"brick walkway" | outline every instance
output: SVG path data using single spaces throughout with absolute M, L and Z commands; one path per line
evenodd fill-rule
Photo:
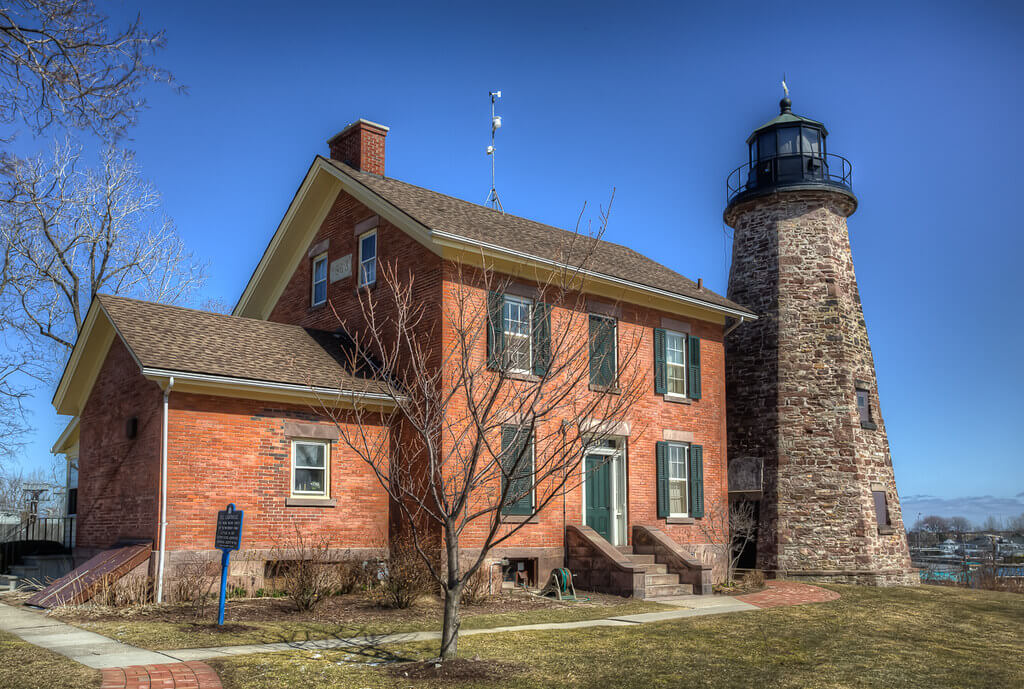
M 763 608 L 797 605 L 801 604 L 832 601 L 841 597 L 838 593 L 814 585 L 782 580 L 771 580 L 766 582 L 768 589 L 759 592 L 735 597 L 741 601 Z
M 222 689 L 221 682 L 213 669 L 204 663 L 195 661 L 157 665 L 141 665 L 122 668 L 104 668 L 101 689 Z

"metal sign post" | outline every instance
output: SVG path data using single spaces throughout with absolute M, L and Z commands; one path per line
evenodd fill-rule
M 221 570 L 221 581 L 218 616 L 218 625 L 223 625 L 225 612 L 226 590 L 226 581 L 231 550 L 236 550 L 240 548 L 243 516 L 245 512 L 236 509 L 234 503 L 228 505 L 226 510 L 218 511 L 215 539 L 215 547 L 222 550 Z

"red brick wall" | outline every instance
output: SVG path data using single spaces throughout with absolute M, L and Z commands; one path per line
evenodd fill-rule
M 383 176 L 385 172 L 385 138 L 388 131 L 358 121 L 342 135 L 333 139 L 329 142 L 331 157 L 361 170 Z
M 665 429 L 693 433 L 693 443 L 703 446 L 705 513 L 728 504 L 725 437 L 724 355 L 721 326 L 694 319 L 687 319 L 636 305 L 622 304 L 617 333 L 622 350 L 637 341 L 634 363 L 643 374 L 644 393 L 624 418 L 632 430 L 627 442 L 627 523 L 657 526 L 680 544 L 695 545 L 709 542 L 698 520 L 691 524 L 668 524 L 657 516 L 655 442 L 662 440 Z M 654 393 L 653 370 L 653 328 L 662 326 L 662 316 L 689 324 L 693 335 L 701 338 L 701 368 L 702 398 L 688 403 L 671 402 Z M 563 523 L 563 500 L 556 497 L 538 517 L 536 523 L 527 524 L 504 543 L 504 547 L 562 547 L 565 523 L 580 524 L 583 518 L 582 489 L 579 484 L 583 468 L 579 466 L 580 478 L 567 484 L 572 488 L 565 495 Z M 461 289 L 476 292 L 472 300 L 482 306 L 486 294 L 468 273 L 459 279 L 455 270 L 447 270 L 444 293 L 448 304 Z M 488 526 L 486 520 L 479 520 L 463 534 L 462 545 L 468 548 L 480 547 Z M 553 328 L 568 318 L 565 307 L 556 305 L 552 313 Z M 575 395 L 580 398 L 596 394 L 584 383 Z M 485 354 L 485 339 L 480 338 L 476 355 L 481 362 Z M 571 295 L 565 306 L 576 307 L 582 303 Z M 452 339 L 452 332 L 446 327 L 445 338 Z M 575 322 L 586 323 L 583 315 L 576 317 Z M 551 434 L 540 431 L 538 437 Z
M 286 506 L 291 481 L 291 444 L 283 425 L 288 421 L 314 424 L 335 430 L 333 422 L 307 407 L 252 400 L 172 393 L 170 399 L 167 549 L 212 550 L 217 511 L 232 503 L 245 512 L 243 527 L 243 549 L 273 549 L 294 539 L 297 527 L 307 538 L 329 537 L 334 548 L 372 548 L 381 546 L 388 529 L 388 499 L 371 469 L 339 440 L 331 443 L 330 474 L 330 498 L 336 500 L 337 507 L 308 507 Z M 386 430 L 376 430 L 386 440 Z
M 109 547 L 120 539 L 151 539 L 155 542 L 157 537 L 160 448 L 162 429 L 162 394 L 158 386 L 142 376 L 137 365 L 120 339 L 116 336 L 81 414 L 77 532 L 77 548 L 88 549 Z M 128 419 L 133 416 L 138 418 L 137 435 L 133 440 L 127 437 L 126 426 Z
M 345 193 L 340 193 L 312 242 L 311 246 L 327 240 L 328 264 L 347 255 L 351 262 L 351 276 L 332 283 L 328 280 L 327 303 L 311 307 L 311 259 L 303 257 L 267 320 L 332 331 L 344 324 L 351 333 L 359 332 L 365 325 L 356 289 L 358 253 L 358 244 L 354 229 L 356 224 L 374 216 L 374 212 Z M 389 313 L 388 290 L 382 285 L 384 265 L 400 266 L 400 276 L 404 281 L 411 270 L 415 273 L 414 288 L 416 303 L 426 305 L 428 318 L 435 322 L 440 311 L 441 259 L 407 234 L 381 218 L 377 230 L 377 250 L 378 254 L 377 283 L 371 289 L 380 301 L 381 313 Z

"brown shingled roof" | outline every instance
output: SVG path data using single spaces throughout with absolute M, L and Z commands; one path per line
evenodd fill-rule
M 529 254 L 542 258 L 572 264 L 572 256 L 588 256 L 585 268 L 603 274 L 752 315 L 751 311 L 706 288 L 698 288 L 694 281 L 625 246 L 601 240 L 589 245 L 590 239 L 579 234 L 495 210 L 390 178 L 360 171 L 336 160 L 323 158 L 340 171 L 412 217 L 427 228 Z
M 348 339 L 333 333 L 308 329 L 299 326 L 213 313 L 108 295 L 98 295 L 97 299 L 142 367 L 260 381 L 366 392 L 381 392 L 380 383 L 354 375 L 346 371 Z

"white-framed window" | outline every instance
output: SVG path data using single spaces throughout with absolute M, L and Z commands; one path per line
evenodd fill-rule
M 686 350 L 687 340 L 686 335 L 671 331 L 665 331 L 665 338 L 667 394 L 685 397 L 687 392 L 686 372 L 687 368 L 687 354 Z
M 374 284 L 376 280 L 377 238 L 377 230 L 372 230 L 359 236 L 359 260 L 358 283 L 359 287 L 369 286 Z
M 532 320 L 533 302 L 529 299 L 506 294 L 503 298 L 502 311 L 503 351 L 508 371 L 531 374 L 532 358 Z
M 330 443 L 326 441 L 312 440 L 292 440 L 291 447 L 292 462 L 291 483 L 291 493 L 296 496 L 313 497 L 329 497 L 329 479 Z
M 327 253 L 323 253 L 312 259 L 311 302 L 314 306 L 322 304 L 326 301 L 328 278 L 328 268 Z
M 668 443 L 668 456 L 669 509 L 671 517 L 688 517 L 688 508 L 687 473 L 689 448 L 686 444 L 674 443 Z

